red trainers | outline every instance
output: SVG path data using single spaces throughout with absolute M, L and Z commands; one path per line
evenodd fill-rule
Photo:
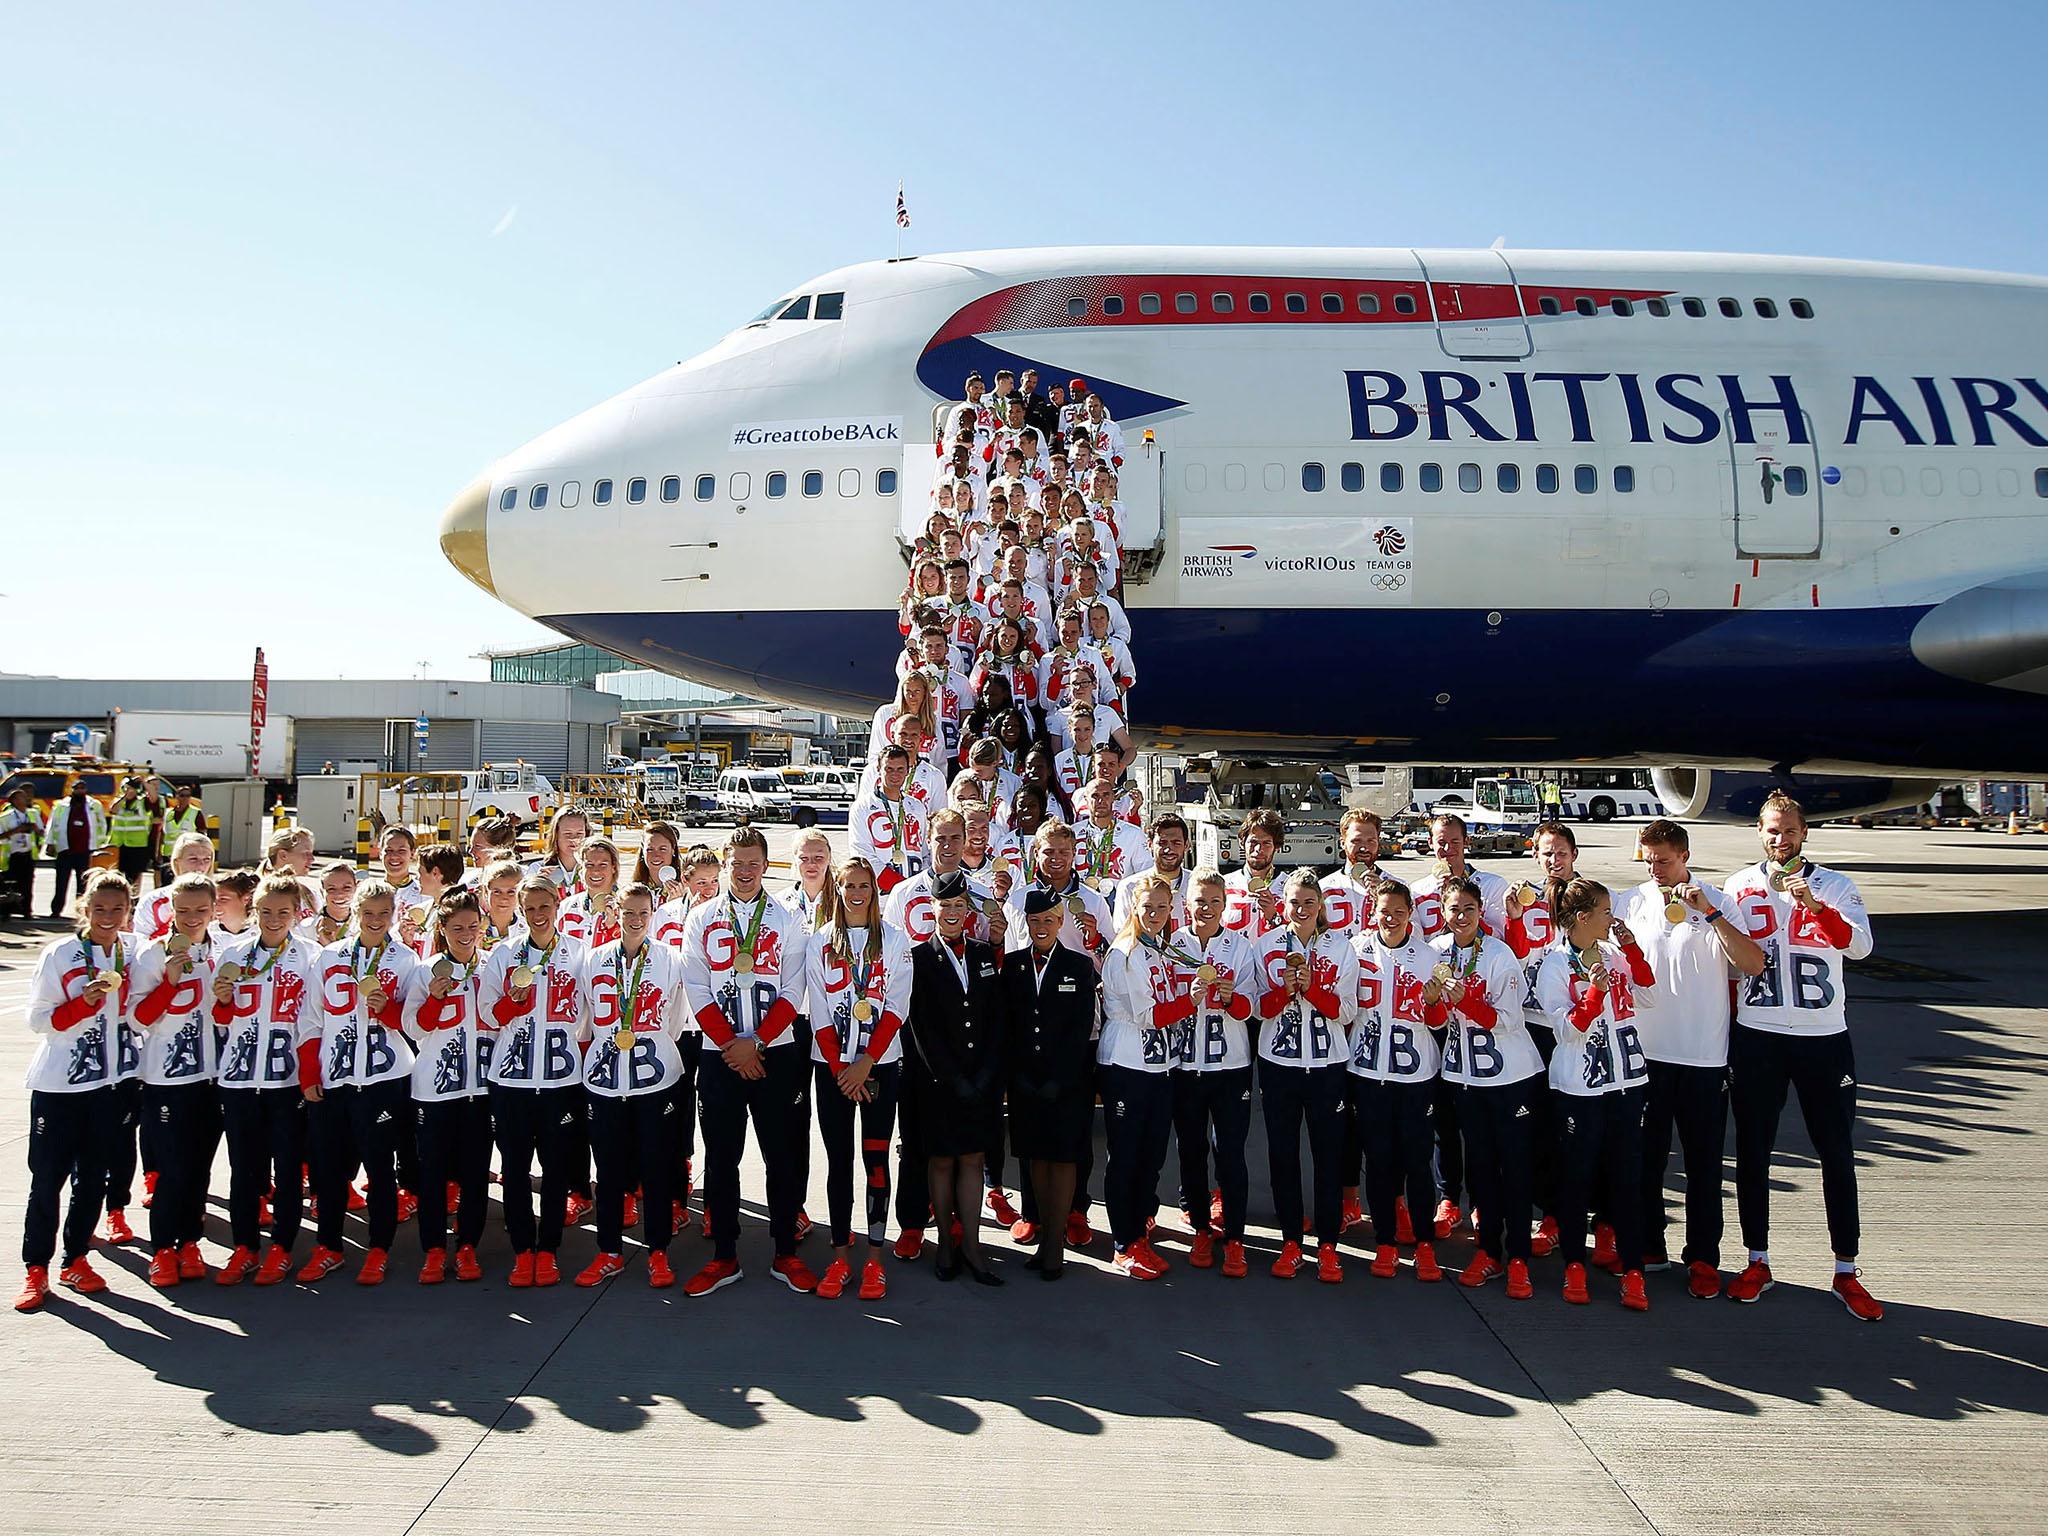
M 1171 1268 L 1169 1261 L 1154 1248 L 1148 1236 L 1139 1240 L 1134 1246 L 1140 1254 L 1144 1262 L 1162 1276 Z
M 1324 1242 L 1319 1245 L 1317 1259 L 1317 1277 L 1320 1282 L 1330 1284 L 1342 1283 L 1344 1277 L 1339 1254 L 1335 1243 Z
M 1230 1278 L 1244 1278 L 1248 1272 L 1248 1265 L 1242 1242 L 1237 1240 L 1226 1240 L 1221 1270 L 1224 1276 Z
M 1113 1254 L 1112 1263 L 1116 1271 L 1137 1280 L 1150 1281 L 1160 1278 L 1161 1272 L 1153 1269 L 1146 1263 L 1141 1245 L 1134 1244 L 1127 1248 L 1118 1250 Z
M 275 1242 L 266 1250 L 252 1282 L 260 1287 L 281 1284 L 291 1273 L 291 1252 Z
M 1730 1300 L 1747 1304 L 1756 1302 L 1762 1294 L 1772 1288 L 1774 1283 L 1768 1264 L 1751 1260 L 1739 1275 L 1727 1283 L 1726 1294 Z
M 871 1256 L 863 1264 L 858 1295 L 862 1301 L 874 1301 L 886 1297 L 887 1285 L 885 1272 L 879 1260 Z
M 207 1275 L 207 1268 L 198 1241 L 188 1241 L 182 1245 L 179 1251 L 179 1267 L 181 1280 L 204 1280 Z
M 825 1272 L 818 1279 L 814 1293 L 822 1299 L 839 1299 L 852 1279 L 851 1265 L 845 1260 L 836 1257 L 829 1263 Z
M 1414 1258 L 1416 1280 L 1423 1283 L 1433 1283 L 1440 1282 L 1442 1278 L 1442 1271 L 1435 1257 L 1433 1244 L 1427 1242 L 1417 1243 Z
M 529 1288 L 533 1286 L 535 1262 L 534 1255 L 531 1251 L 522 1251 L 515 1256 L 508 1283 L 513 1288 Z
M 1187 1262 L 1193 1267 L 1207 1269 L 1215 1266 L 1214 1247 L 1215 1239 L 1207 1230 L 1194 1234 Z
M 892 1248 L 893 1253 L 899 1260 L 912 1261 L 917 1260 L 921 1255 L 924 1231 L 918 1228 L 905 1228 L 900 1233 Z
M 385 1281 L 388 1262 L 388 1250 L 373 1247 L 367 1250 L 356 1277 L 356 1283 L 361 1286 L 379 1286 Z
M 1693 1261 L 1688 1267 L 1688 1291 L 1695 1299 L 1712 1299 L 1721 1293 L 1723 1285 L 1719 1271 L 1714 1266 L 1703 1261 Z
M 160 1290 L 174 1289 L 180 1282 L 177 1253 L 173 1248 L 157 1249 L 150 1262 L 147 1278 L 150 1285 Z
M 482 1280 L 483 1272 L 474 1245 L 462 1244 L 457 1248 L 455 1258 L 455 1271 L 458 1280 L 468 1282 Z
M 1590 1300 L 1586 1267 L 1583 1262 L 1574 1261 L 1566 1263 L 1561 1295 L 1564 1301 L 1576 1305 L 1587 1305 Z
M 1087 1248 L 1092 1242 L 1094 1233 L 1085 1214 L 1076 1211 L 1069 1213 L 1066 1224 L 1066 1242 L 1069 1248 L 1078 1250 Z
M 561 1276 L 556 1255 L 552 1252 L 542 1251 L 535 1254 L 534 1273 L 534 1284 L 536 1288 L 552 1287 L 559 1284 Z
M 580 1193 L 572 1192 L 566 1196 L 565 1209 L 565 1225 L 574 1226 L 590 1214 L 594 1206 L 594 1201 L 588 1196 Z M 403 1203 L 404 1196 L 400 1195 Z
M 342 1253 L 316 1244 L 309 1258 L 300 1269 L 296 1278 L 301 1283 L 315 1283 L 334 1271 L 343 1267 L 344 1259 Z
M 1555 1217 L 1546 1215 L 1539 1223 L 1531 1238 L 1531 1257 L 1539 1258 L 1546 1257 L 1556 1250 L 1559 1242 L 1559 1228 Z
M 736 1261 L 714 1258 L 684 1284 L 685 1294 L 693 1298 L 702 1298 L 743 1278 L 743 1273 Z
M 1466 1288 L 1478 1288 L 1503 1275 L 1504 1271 L 1499 1263 L 1482 1251 L 1477 1253 L 1459 1277 L 1459 1283 Z
M 352 1213 L 359 1213 L 367 1210 L 368 1204 L 366 1196 L 361 1189 L 351 1185 L 348 1190 L 347 1210 Z
M 124 1209 L 112 1209 L 107 1212 L 106 1221 L 106 1242 L 113 1246 L 123 1246 L 133 1244 L 136 1240 L 136 1236 L 126 1217 Z
M 1341 1216 L 1341 1231 L 1347 1232 L 1365 1223 L 1367 1219 L 1362 1209 L 1357 1191 L 1353 1189 L 1344 1193 Z
M 1456 1229 L 1462 1217 L 1463 1213 L 1457 1205 L 1448 1199 L 1441 1199 L 1438 1204 L 1434 1217 L 1434 1228 L 1437 1239 L 1441 1240 L 1449 1238 Z
M 142 1208 L 147 1209 L 152 1207 L 159 1177 L 158 1173 L 154 1171 L 146 1171 L 144 1175 L 144 1194 L 141 1202 Z
M 47 1299 L 49 1292 L 48 1266 L 27 1266 L 22 1287 L 14 1301 L 14 1309 L 19 1312 L 30 1312 L 40 1309 Z
M 1631 1268 L 1622 1276 L 1620 1291 L 1621 1304 L 1628 1309 L 1645 1313 L 1649 1308 L 1643 1271 Z
M 672 1288 L 675 1284 L 675 1277 L 666 1253 L 660 1250 L 651 1250 L 647 1257 L 647 1277 L 650 1288 L 663 1289 Z
M 1376 1246 L 1374 1258 L 1370 1267 L 1370 1274 L 1378 1279 L 1394 1278 L 1398 1269 L 1398 1248 L 1391 1244 L 1381 1244 Z
M 813 1229 L 813 1223 L 806 1210 L 800 1207 L 795 1219 L 794 1230 L 794 1239 L 797 1243 L 801 1243 L 809 1236 Z
M 671 1223 L 672 1231 L 679 1232 L 686 1232 L 688 1225 L 687 1212 L 684 1202 L 680 1199 L 672 1199 Z
M 61 1268 L 59 1279 L 60 1283 L 80 1294 L 97 1294 L 108 1289 L 108 1282 L 92 1268 L 88 1258 L 82 1256 Z
M 257 1267 L 257 1257 L 249 1247 L 237 1245 L 215 1276 L 216 1284 L 223 1286 L 238 1285 L 254 1273 Z
M 624 1264 L 622 1255 L 600 1252 L 577 1276 L 575 1282 L 579 1287 L 590 1288 L 603 1283 L 623 1273 Z
M 1038 1234 L 1038 1227 L 1034 1222 L 1020 1218 L 1010 1226 L 1008 1235 L 1012 1241 L 1020 1246 L 1035 1246 Z
M 421 1269 L 418 1276 L 418 1283 L 422 1285 L 438 1285 L 445 1282 L 447 1266 L 445 1249 L 437 1247 L 426 1251 Z
M 1615 1231 L 1612 1226 L 1603 1223 L 1596 1225 L 1593 1244 L 1589 1257 L 1589 1264 L 1615 1274 L 1620 1273 Z
M 1396 1225 L 1395 1240 L 1398 1245 L 1413 1245 L 1415 1241 L 1415 1233 L 1412 1218 L 1404 1198 L 1399 1198 L 1396 1205 Z
M 1507 1266 L 1506 1294 L 1512 1300 L 1526 1300 L 1533 1297 L 1533 1286 L 1526 1261 L 1517 1258 L 1510 1260 Z
M 1860 1272 L 1836 1273 L 1832 1285 L 1832 1292 L 1852 1315 L 1861 1321 L 1880 1321 L 1884 1315 L 1882 1306 L 1860 1283 Z
M 816 1277 L 800 1259 L 793 1255 L 779 1256 L 771 1262 L 771 1274 L 791 1290 L 799 1294 L 807 1294 L 815 1292 L 817 1285 Z
M 1299 1244 L 1292 1240 L 1285 1241 L 1279 1254 L 1270 1266 L 1270 1272 L 1275 1278 L 1290 1279 L 1295 1278 L 1302 1260 L 1302 1252 Z
M 398 1192 L 397 1207 L 397 1222 L 402 1225 L 413 1221 L 417 1218 L 418 1202 L 416 1194 L 408 1190 L 402 1189 Z
M 1004 1189 L 996 1188 L 988 1191 L 985 1200 L 987 1208 L 999 1224 L 1005 1227 L 1014 1226 L 1021 1218 Z

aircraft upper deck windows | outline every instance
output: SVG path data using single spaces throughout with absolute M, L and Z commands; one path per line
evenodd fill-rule
M 1102 313 L 1107 316 L 1118 316 L 1124 313 L 1125 306 L 1122 297 L 1110 294 L 1102 299 Z
M 1753 300 L 1753 308 L 1756 315 L 1762 318 L 1777 318 L 1777 309 L 1774 301 L 1764 297 L 1758 297 Z
M 1610 301 L 1610 309 L 1615 316 L 1627 317 L 1633 315 L 1634 311 L 1633 303 L 1626 298 L 1616 297 Z
M 1597 313 L 1597 306 L 1592 298 L 1588 296 L 1582 295 L 1574 299 L 1574 308 L 1579 315 L 1591 316 Z
M 1682 300 L 1682 307 L 1684 312 L 1688 317 L 1697 318 L 1705 317 L 1707 311 L 1704 301 L 1696 297 L 1687 297 Z
M 715 494 L 716 488 L 715 476 L 710 474 L 699 474 L 694 481 L 694 497 L 698 502 L 709 502 Z
M 1343 301 L 1340 295 L 1333 293 L 1324 293 L 1321 297 L 1322 308 L 1325 313 L 1333 315 L 1341 314 L 1344 309 Z
M 1733 318 L 1739 318 L 1742 314 L 1742 308 L 1739 301 L 1731 297 L 1723 297 L 1718 302 L 1719 311 L 1724 317 Z
M 1086 298 L 1081 296 L 1074 296 L 1069 298 L 1067 307 L 1069 317 L 1073 319 L 1081 319 L 1086 317 L 1088 310 L 1088 302 Z
M 1545 295 L 1539 298 L 1539 309 L 1542 314 L 1552 316 L 1559 315 L 1563 312 L 1560 300 L 1554 295 Z
M 1270 298 L 1266 293 L 1254 292 L 1247 296 L 1247 305 L 1249 312 L 1257 314 L 1265 314 L 1270 312 L 1271 306 Z
M 546 508 L 548 501 L 548 486 L 544 483 L 537 483 L 531 489 L 529 495 L 529 504 L 531 508 L 537 510 Z
M 1220 314 L 1228 314 L 1234 312 L 1234 296 L 1228 293 L 1216 293 L 1211 295 L 1211 305 L 1213 312 Z
M 661 500 L 666 503 L 672 503 L 678 501 L 680 497 L 680 476 L 667 476 L 662 479 L 660 487 Z
M 502 511 L 510 511 L 514 509 L 517 503 L 518 493 L 516 487 L 507 486 L 501 494 L 500 505 Z
M 1377 295 L 1369 293 L 1360 293 L 1357 302 L 1360 313 L 1370 315 L 1379 313 L 1381 308 L 1380 300 Z
M 1161 311 L 1161 300 L 1159 295 L 1154 293 L 1144 293 L 1139 296 L 1139 309 L 1141 314 L 1148 315 L 1158 315 Z
M 627 499 L 629 503 L 636 504 L 643 503 L 646 497 L 647 487 L 647 480 L 643 477 L 634 477 L 629 480 L 627 490 Z
M 1303 464 L 1301 472 L 1301 485 L 1305 492 L 1318 493 L 1324 491 L 1326 484 L 1325 466 L 1320 463 L 1308 462 Z
M 1807 299 L 1795 297 L 1789 301 L 1789 307 L 1792 314 L 1795 318 L 1806 320 L 1814 318 L 1814 310 L 1812 304 Z
M 1401 293 L 1394 297 L 1393 308 L 1397 314 L 1412 315 L 1417 312 L 1417 302 L 1413 294 Z
M 1651 316 L 1661 318 L 1668 317 L 1671 312 L 1668 300 L 1660 297 L 1652 297 L 1646 300 L 1646 309 Z
M 1175 294 L 1175 308 L 1177 313 L 1185 315 L 1196 314 L 1198 305 L 1197 296 L 1192 293 L 1183 292 Z
M 1290 293 L 1285 296 L 1284 302 L 1286 311 L 1291 314 L 1303 314 L 1307 312 L 1307 303 L 1305 295 L 1298 293 Z

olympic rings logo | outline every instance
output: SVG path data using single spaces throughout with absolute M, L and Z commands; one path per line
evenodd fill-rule
M 1406 573 L 1374 573 L 1371 578 L 1372 586 L 1385 591 L 1394 591 L 1404 587 L 1408 579 Z

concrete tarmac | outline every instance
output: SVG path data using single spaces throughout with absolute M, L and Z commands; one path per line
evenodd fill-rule
M 1038 1283 L 992 1224 L 984 1230 L 1010 1282 L 1002 1291 L 935 1281 L 929 1267 L 888 1260 L 891 1294 L 878 1304 L 796 1297 L 770 1280 L 758 1160 L 746 1163 L 745 1283 L 702 1301 L 647 1289 L 635 1246 L 625 1276 L 599 1289 L 509 1290 L 503 1229 L 492 1213 L 482 1283 L 415 1286 L 416 1239 L 402 1232 L 385 1287 L 365 1292 L 338 1273 L 317 1287 L 148 1289 L 141 1249 L 99 1251 L 110 1291 L 0 1322 L 11 1452 L 0 1466 L 0 1530 L 601 1531 L 712 1522 L 877 1530 L 1090 1526 L 1169 1531 L 1398 1528 L 1680 1532 L 1846 1530 L 2040 1531 L 2047 1488 L 2048 1300 L 2038 1279 L 2048 1248 L 2048 1016 L 2037 991 L 2048 944 L 2048 839 L 1823 827 L 1811 852 L 1860 880 L 1876 919 L 1877 956 L 1853 969 L 1850 1010 L 1862 1086 L 1858 1145 L 1866 1280 L 1889 1309 L 1881 1324 L 1856 1323 L 1833 1300 L 1816 1171 L 1794 1107 L 1782 1129 L 1771 1242 L 1778 1287 L 1754 1307 L 1690 1300 L 1678 1272 L 1652 1276 L 1650 1314 L 1625 1313 L 1603 1275 L 1585 1309 L 1558 1300 L 1559 1260 L 1537 1261 L 1535 1300 L 1371 1277 L 1355 1246 L 1341 1287 L 1265 1275 L 1274 1244 L 1261 1127 L 1253 1126 L 1253 1275 L 1236 1282 L 1186 1266 L 1168 1155 L 1159 1245 L 1175 1268 L 1150 1286 L 1115 1275 L 1102 1237 L 1056 1287 Z M 25 995 L 35 951 L 59 926 L 0 931 L 0 1228 L 14 1253 L 25 1194 Z M 1632 884 L 1630 827 L 1585 828 L 1584 873 Z M 1747 830 L 1698 828 L 1696 868 L 1718 876 L 1755 855 Z M 208 1258 L 224 1254 L 225 1160 L 216 1171 Z M 670 1250 L 681 1275 L 708 1255 L 694 1234 Z M 1731 1154 L 1724 1269 L 1738 1267 Z M 587 1225 L 564 1243 L 571 1274 L 594 1250 Z M 810 1214 L 825 1213 L 823 1152 L 814 1156 Z M 821 1230 L 804 1247 L 815 1269 L 829 1257 Z

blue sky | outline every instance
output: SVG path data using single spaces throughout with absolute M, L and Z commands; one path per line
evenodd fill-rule
M 0 577 L 0 669 L 80 676 L 234 676 L 262 643 L 278 676 L 482 676 L 479 648 L 547 637 L 463 582 L 438 556 L 435 523 L 448 498 L 490 459 L 583 407 L 694 352 L 811 273 L 889 252 L 897 177 L 908 183 L 911 251 L 1099 242 L 1537 246 L 1760 250 L 2045 271 L 2037 105 L 2048 9 L 2037 5 L 1116 5 L 1082 6 L 104 6 L 87 29 L 63 6 L 17 7 L 0 67 L 0 524 L 26 559 Z

